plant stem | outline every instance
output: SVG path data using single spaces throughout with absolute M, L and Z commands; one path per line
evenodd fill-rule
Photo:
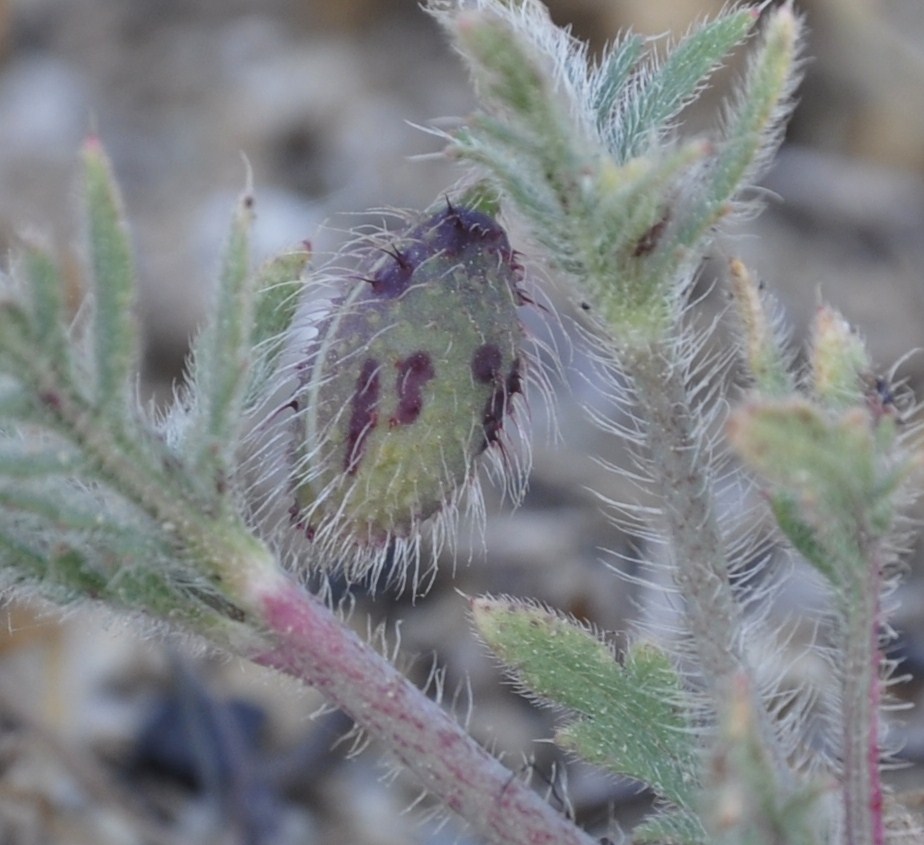
M 596 845 L 596 841 L 565 818 L 475 742 L 448 713 L 413 685 L 384 658 L 349 629 L 321 601 L 282 572 L 273 583 L 255 582 L 248 603 L 264 621 L 274 642 L 268 650 L 250 657 L 259 664 L 273 667 L 315 687 L 373 737 L 383 743 L 419 780 L 427 790 L 468 822 L 487 841 L 501 845 Z
M 877 549 L 868 549 L 868 564 L 861 583 L 853 590 L 845 612 L 843 688 L 843 778 L 842 795 L 846 841 L 848 845 L 883 845 L 885 840 L 881 775 L 879 768 L 878 710 L 881 690 L 879 637 L 880 611 L 880 556 Z
M 743 653 L 740 613 L 732 593 L 724 544 L 714 507 L 713 490 L 701 427 L 690 402 L 682 367 L 658 348 L 646 347 L 626 351 L 625 366 L 632 378 L 640 412 L 644 414 L 647 453 L 658 494 L 663 506 L 674 580 L 685 601 L 685 613 L 701 670 L 701 678 L 716 710 L 720 710 L 730 691 L 740 686 L 741 676 L 747 677 L 757 727 L 782 785 L 790 780 L 789 770 L 770 715 L 753 691 L 759 688 Z

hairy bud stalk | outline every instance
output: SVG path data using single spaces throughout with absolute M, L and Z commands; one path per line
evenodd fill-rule
M 295 500 L 291 516 L 310 541 L 381 549 L 393 538 L 411 538 L 419 523 L 452 503 L 472 473 L 474 459 L 497 442 L 513 396 L 521 391 L 521 330 L 516 310 L 522 299 L 517 286 L 519 270 L 504 230 L 485 213 L 450 205 L 423 218 L 389 246 L 368 257 L 348 292 L 334 299 L 299 367 L 300 388 L 297 394 Z

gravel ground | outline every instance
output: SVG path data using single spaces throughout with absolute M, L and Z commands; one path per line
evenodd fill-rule
M 204 309 L 232 204 L 252 166 L 258 202 L 257 251 L 267 255 L 309 239 L 319 252 L 335 248 L 342 229 L 369 218 L 342 215 L 381 206 L 424 207 L 457 177 L 431 137 L 412 126 L 468 112 L 472 101 L 464 73 L 429 20 L 408 0 L 352 0 L 340 3 L 226 0 L 0 0 L 0 247 L 18 230 L 40 231 L 59 242 L 62 261 L 78 275 L 76 153 L 89 128 L 98 130 L 112 156 L 131 219 L 142 288 L 146 391 L 162 397 L 181 366 L 188 338 Z M 358 845 L 466 840 L 465 831 L 400 814 L 415 796 L 412 786 L 382 784 L 375 751 L 346 762 L 345 745 L 330 746 L 350 728 L 337 714 L 308 719 L 321 703 L 315 694 L 246 666 L 190 652 L 188 645 L 138 637 L 119 620 L 74 612 L 63 623 L 34 607 L 14 606 L 0 644 L 0 843 L 354 843 Z M 821 294 L 862 328 L 882 368 L 924 342 L 924 15 L 919 0 L 814 0 L 802 4 L 812 26 L 801 102 L 779 160 L 766 178 L 768 208 L 761 217 L 724 238 L 703 280 L 730 255 L 742 255 L 780 296 L 797 334 L 802 334 Z M 587 363 L 577 350 L 558 412 L 561 442 L 535 444 L 535 474 L 525 508 L 490 518 L 485 546 L 452 575 L 446 566 L 425 600 L 381 595 L 365 609 L 374 621 L 402 621 L 403 652 L 424 655 L 408 671 L 423 682 L 434 654 L 453 688 L 469 679 L 477 704 L 473 731 L 513 761 L 532 756 L 540 786 L 556 757 L 546 743 L 554 719 L 508 692 L 468 631 L 459 591 L 533 596 L 618 633 L 638 610 L 661 612 L 601 566 L 599 549 L 620 544 L 587 488 L 618 497 L 618 482 L 592 458 L 612 450 L 578 409 L 600 402 L 582 375 Z M 691 19 L 723 5 L 699 0 L 559 0 L 552 10 L 597 45 L 628 25 L 643 33 L 682 32 Z M 582 820 L 601 826 L 611 811 L 627 821 L 646 807 L 645 796 L 586 767 L 572 766 L 568 792 Z M 896 615 L 908 668 L 924 678 L 924 575 L 916 548 Z M 896 729 L 912 765 L 894 776 L 900 788 L 922 786 L 924 719 L 913 710 Z M 781 597 L 781 613 L 801 612 L 810 620 L 818 598 L 798 579 Z M 916 355 L 900 371 L 920 393 L 924 387 L 924 357 Z M 177 727 L 191 707 L 199 758 Z M 690 127 L 708 126 L 708 110 L 689 114 Z M 914 702 L 922 688 L 912 682 L 897 693 Z M 822 668 L 805 664 L 803 682 L 811 683 Z M 211 778 L 202 775 L 202 753 L 214 764 Z

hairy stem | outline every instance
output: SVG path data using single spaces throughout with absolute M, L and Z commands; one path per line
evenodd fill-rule
M 712 483 L 695 409 L 691 407 L 682 368 L 657 349 L 647 347 L 627 352 L 625 366 L 632 377 L 640 411 L 646 417 L 646 446 L 659 497 L 663 504 L 674 580 L 685 601 L 685 613 L 701 670 L 701 678 L 717 710 L 742 676 L 748 678 L 748 688 L 753 691 L 759 688 L 743 652 L 740 612 L 732 593 L 726 554 L 715 510 Z M 771 716 L 753 692 L 751 698 L 760 734 L 784 784 L 789 778 L 789 769 L 772 724 Z
M 879 638 L 880 614 L 880 556 L 876 549 L 869 549 L 869 565 L 846 606 L 844 639 L 843 700 L 843 776 L 842 797 L 847 845 L 882 845 L 885 841 L 881 776 L 879 766 L 878 711 L 881 687 Z
M 472 739 L 453 718 L 406 679 L 397 669 L 343 624 L 319 599 L 305 590 L 293 580 L 281 575 L 272 583 L 255 584 L 251 598 L 275 643 L 267 650 L 251 657 L 259 664 L 274 667 L 315 687 L 332 703 L 349 715 L 358 725 L 383 744 L 419 779 L 426 789 L 463 818 L 488 841 L 500 845 L 595 845 L 595 840 L 562 816 Z

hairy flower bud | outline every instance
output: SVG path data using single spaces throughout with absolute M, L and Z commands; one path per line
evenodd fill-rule
M 428 215 L 390 245 L 367 258 L 351 290 L 335 300 L 319 326 L 300 370 L 301 387 L 297 397 L 297 467 L 293 516 L 308 538 L 382 547 L 390 538 L 408 538 L 419 523 L 453 501 L 472 474 L 473 459 L 497 441 L 514 396 L 521 391 L 518 268 L 504 230 L 488 215 L 467 208 L 448 205 L 444 210 Z

